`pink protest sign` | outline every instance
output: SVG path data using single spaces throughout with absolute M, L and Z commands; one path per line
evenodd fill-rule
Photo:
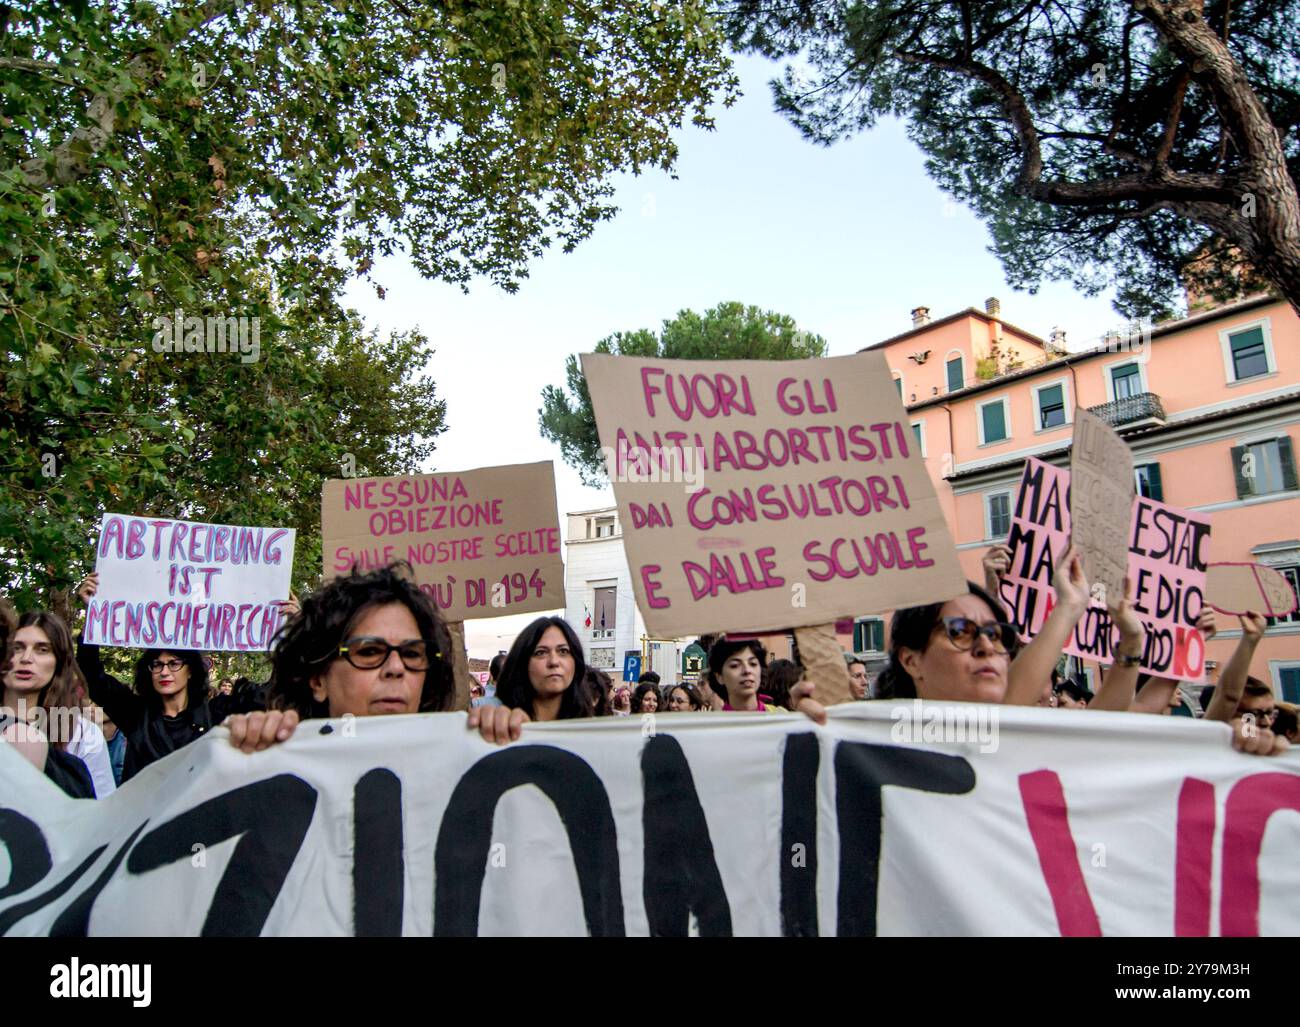
M 449 622 L 563 608 L 565 600 L 553 464 L 548 461 L 448 473 L 326 481 L 322 491 L 322 550 L 326 578 L 346 574 L 354 567 L 369 569 L 399 561 L 410 563 L 420 590 L 433 597 Z
M 1195 625 L 1204 603 L 1210 523 L 1209 518 L 1138 495 L 1133 504 L 1128 537 L 1127 569 L 1134 608 L 1147 627 L 1147 641 L 1142 666 L 1149 673 L 1197 682 L 1204 681 L 1205 641 Z M 1068 471 L 1029 457 L 1023 472 L 1008 543 L 1012 551 L 1011 568 L 1001 584 L 1001 596 L 1023 636 L 1030 639 L 1039 631 L 1055 600 L 1051 584 L 1054 569 L 1070 540 L 1070 479 Z M 1073 655 L 1110 665 L 1120 635 L 1097 591 L 1065 650 Z

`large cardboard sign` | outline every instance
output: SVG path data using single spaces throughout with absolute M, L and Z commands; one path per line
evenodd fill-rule
M 1070 509 L 1074 543 L 1079 551 L 1087 578 L 1094 589 L 1101 585 L 1101 596 L 1123 597 L 1128 564 L 1125 544 L 1135 492 L 1134 474 L 1131 453 L 1127 445 L 1106 422 L 1081 407 L 1075 410 L 1070 472 L 1073 489 Z
M 325 577 L 347 574 L 354 566 L 366 571 L 402 560 L 411 564 L 419 588 L 434 599 L 449 621 L 551 610 L 565 606 L 564 585 L 553 465 L 549 461 L 465 471 L 376 478 L 326 480 L 322 494 L 322 530 Z
M 1127 557 L 1126 572 L 1131 581 L 1135 611 L 1148 628 L 1142 668 L 1150 673 L 1198 682 L 1205 681 L 1205 641 L 1195 626 L 1204 602 L 1211 521 L 1207 517 L 1144 497 L 1136 497 L 1128 516 L 1128 530 L 1119 545 Z M 1025 465 L 1014 509 L 1008 543 L 1012 551 L 1011 566 L 1001 585 L 1001 595 L 1023 637 L 1036 636 L 1053 605 L 1052 576 L 1071 539 L 1071 472 L 1030 457 Z M 1112 664 L 1120 636 L 1103 602 L 1095 597 L 1066 647 L 1068 653 L 1105 664 Z
M 0 896 L 0 931 L 11 936 L 501 935 L 828 936 L 972 935 L 1119 936 L 1300 934 L 1300 818 L 1291 813 L 1300 784 L 1300 753 L 1264 760 L 1232 751 L 1227 725 L 1146 715 L 899 701 L 848 704 L 831 709 L 825 728 L 797 715 L 659 713 L 648 732 L 639 717 L 526 725 L 518 743 L 487 745 L 459 713 L 305 722 L 290 741 L 251 756 L 233 749 L 224 728 L 154 764 L 104 801 L 70 800 L 7 745 L 0 744 L 0 787 L 5 797 L 6 886 Z
M 1207 602 L 1217 611 L 1231 615 L 1238 615 L 1253 612 L 1272 617 L 1289 615 L 1297 609 L 1297 597 L 1286 577 L 1278 569 L 1254 563 L 1237 563 L 1226 562 L 1209 564 L 1206 586 Z
M 721 630 L 769 630 L 827 623 L 845 617 L 950 598 L 967 591 L 954 546 L 884 358 L 875 352 L 819 361 L 671 361 L 583 354 L 582 363 L 623 524 L 625 545 L 638 604 L 651 633 L 666 637 Z
M 94 645 L 217 651 L 266 651 L 282 619 L 277 603 L 289 598 L 296 530 L 287 528 L 233 526 L 105 513 L 102 519 L 97 547 L 98 592 L 88 605 L 84 639 Z

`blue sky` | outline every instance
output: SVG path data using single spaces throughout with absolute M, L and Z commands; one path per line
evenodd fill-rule
M 784 313 L 828 340 L 830 355 L 844 354 L 911 328 L 910 309 L 925 304 L 936 318 L 999 296 L 1004 319 L 1043 338 L 1059 325 L 1073 350 L 1122 324 L 1107 295 L 1085 298 L 1065 283 L 1046 283 L 1035 297 L 1011 289 L 989 247 L 988 229 L 941 192 L 924 172 L 922 153 L 907 138 L 904 124 L 893 120 L 829 148 L 808 143 L 773 110 L 768 82 L 780 67 L 761 58 L 740 58 L 736 64 L 744 94 L 730 110 L 717 106 L 713 133 L 687 127 L 679 133 L 678 179 L 657 171 L 617 179 L 618 215 L 569 255 L 556 250 L 531 264 L 529 277 L 513 297 L 481 280 L 465 296 L 458 287 L 425 281 L 400 256 L 377 262 L 374 279 L 388 290 L 382 302 L 368 282 L 352 282 L 345 300 L 381 331 L 419 327 L 437 350 L 429 369 L 447 406 L 447 426 L 429 470 L 460 470 L 499 464 L 555 460 L 559 513 L 612 503 L 612 492 L 586 488 L 537 429 L 540 392 L 545 384 L 563 385 L 565 356 L 587 350 L 612 331 L 656 328 L 683 308 L 702 310 L 731 299 Z M 485 656 L 507 645 L 527 617 L 466 623 L 470 655 Z

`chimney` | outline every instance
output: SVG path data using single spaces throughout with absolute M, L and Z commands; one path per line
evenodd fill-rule
M 988 297 L 985 302 L 985 312 L 992 317 L 996 317 L 1000 316 L 1000 300 L 996 297 Z
M 1049 349 L 1055 351 L 1066 352 L 1066 331 L 1058 327 L 1054 327 L 1051 332 L 1049 342 Z
M 911 310 L 912 319 L 914 328 L 920 327 L 931 322 L 930 313 L 930 308 L 924 306 L 920 306 Z

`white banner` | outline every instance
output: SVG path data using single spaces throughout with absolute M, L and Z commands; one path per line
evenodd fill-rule
M 282 617 L 276 603 L 289 598 L 296 529 L 221 525 L 104 513 L 97 548 L 98 593 L 88 604 L 84 638 L 87 643 L 109 646 L 218 651 L 266 651 Z
M 1268 759 L 1234 753 L 1224 725 L 1155 716 L 905 702 L 837 706 L 822 729 L 798 715 L 680 714 L 528 725 L 520 743 L 490 747 L 455 714 L 306 722 L 290 742 L 250 757 L 231 748 L 223 729 L 159 762 L 102 802 L 68 800 L 5 744 L 0 750 L 0 934 L 115 935 L 619 935 L 672 934 L 729 935 L 1108 935 L 1297 934 L 1300 914 L 1300 754 Z

